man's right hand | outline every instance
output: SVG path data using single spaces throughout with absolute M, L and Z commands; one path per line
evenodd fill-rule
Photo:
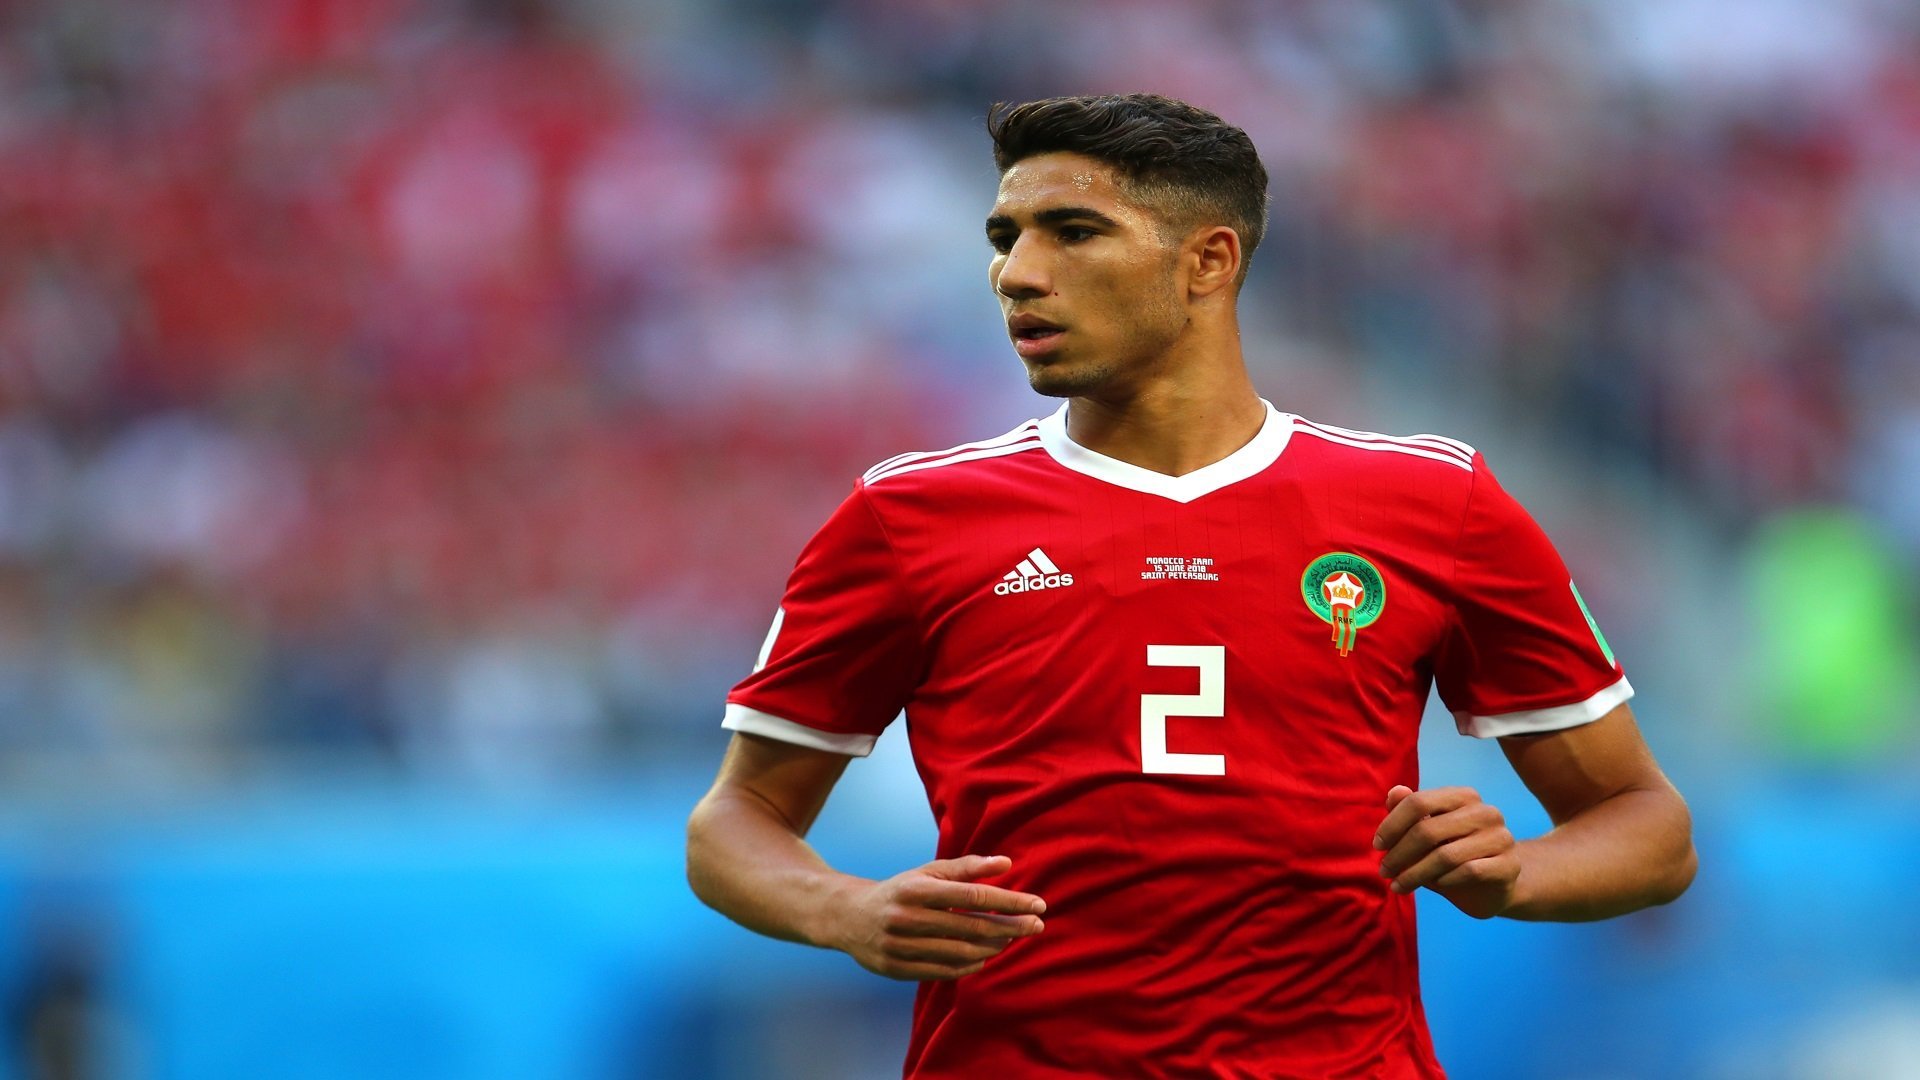
M 1012 868 L 1012 860 L 1004 856 L 966 856 L 932 862 L 882 881 L 861 881 L 851 890 L 841 912 L 831 944 L 852 956 L 860 965 L 880 975 L 903 980 L 948 980 L 976 972 L 1015 940 L 1042 932 L 1045 903 L 1040 897 L 979 883 L 979 879 L 1002 875 Z

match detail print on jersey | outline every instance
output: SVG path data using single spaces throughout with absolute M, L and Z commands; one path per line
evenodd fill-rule
M 1318 557 L 1309 564 L 1302 576 L 1302 595 L 1309 609 L 1318 617 L 1332 626 L 1332 641 L 1340 657 L 1347 657 L 1355 647 L 1358 631 L 1374 623 L 1382 614 L 1385 604 L 1385 583 L 1378 569 L 1364 557 L 1348 552 L 1332 552 Z
M 1167 556 L 1150 556 L 1145 559 L 1146 566 L 1141 575 L 1142 581 L 1161 581 L 1166 580 L 1216 582 L 1220 580 L 1215 559 L 1209 557 Z

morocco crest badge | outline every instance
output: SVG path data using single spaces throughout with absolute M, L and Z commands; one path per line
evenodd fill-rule
M 1376 567 L 1362 556 L 1346 552 L 1333 552 L 1318 557 L 1309 564 L 1302 578 L 1302 595 L 1309 609 L 1319 618 L 1332 626 L 1332 641 L 1340 656 L 1346 657 L 1355 647 L 1358 631 L 1374 623 L 1385 609 L 1385 582 Z

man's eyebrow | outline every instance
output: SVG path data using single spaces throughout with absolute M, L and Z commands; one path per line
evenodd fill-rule
M 1036 224 L 1053 225 L 1076 220 L 1090 221 L 1109 228 L 1118 228 L 1119 222 L 1107 215 L 1090 207 L 1069 206 L 1052 208 L 1041 211 L 1035 215 Z M 1002 214 L 996 214 L 986 218 L 985 229 L 988 233 L 1017 228 L 1017 224 L 1012 217 Z
M 1103 213 L 1088 207 L 1069 206 L 1049 209 L 1039 212 L 1036 216 L 1036 221 L 1041 224 L 1058 224 L 1072 220 L 1089 220 L 1107 227 L 1118 227 L 1119 223 L 1114 219 Z

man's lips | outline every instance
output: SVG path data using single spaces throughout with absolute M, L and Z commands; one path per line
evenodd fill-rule
M 1008 319 L 1009 332 L 1017 351 L 1023 356 L 1035 356 L 1050 350 L 1065 333 L 1065 329 L 1046 319 L 1027 312 Z
M 1064 339 L 1065 331 L 1057 327 L 1031 327 L 1013 331 L 1013 343 L 1020 356 L 1030 358 L 1037 357 L 1053 350 Z

